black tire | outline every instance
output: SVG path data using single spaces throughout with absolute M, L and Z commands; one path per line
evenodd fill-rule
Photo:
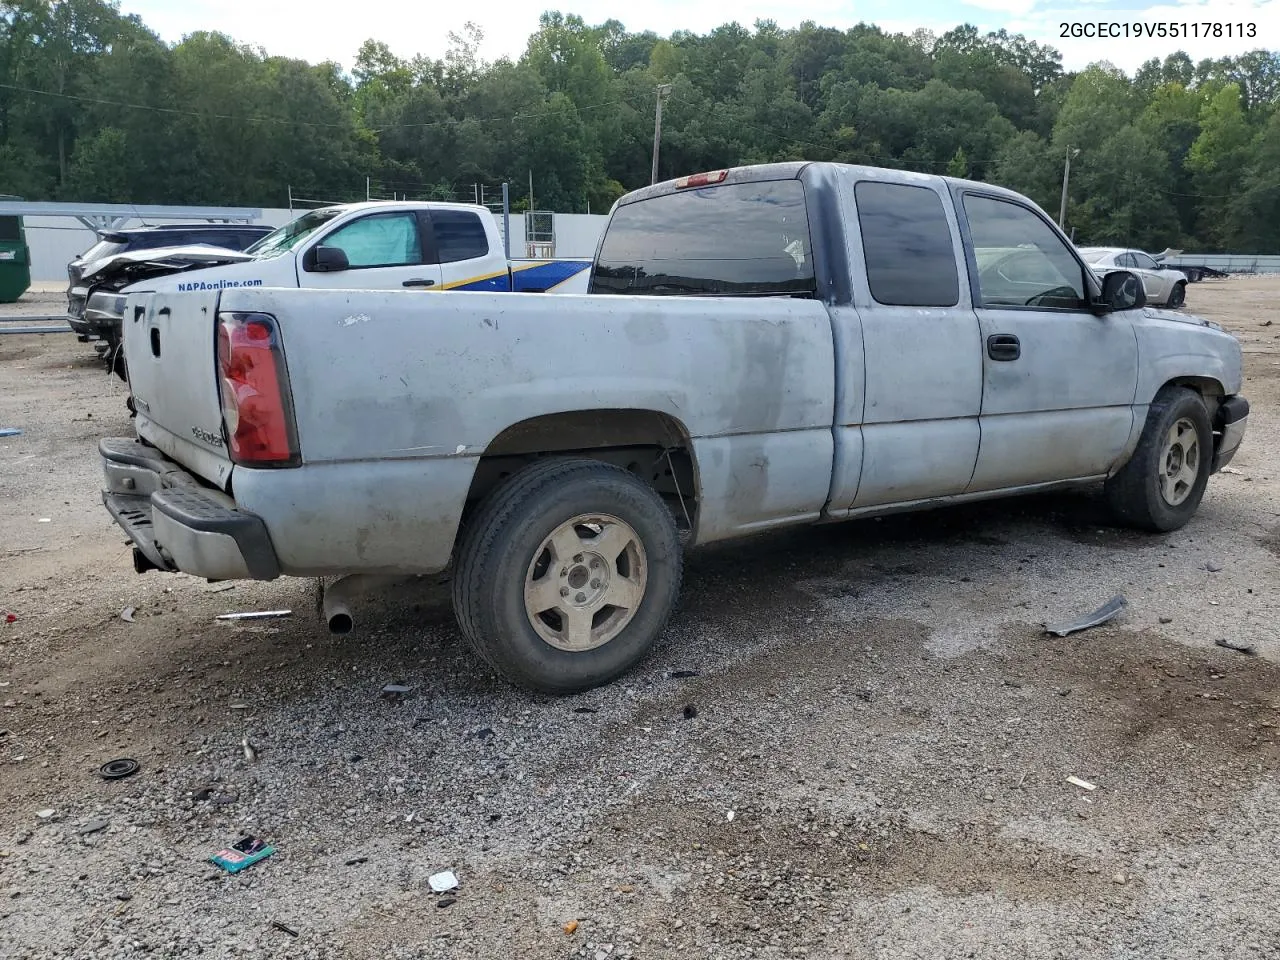
M 1186 288 L 1186 284 L 1182 282 L 1178 282 L 1174 287 L 1170 294 L 1168 302 L 1168 306 L 1172 308 L 1177 308 L 1182 306 L 1185 302 Z
M 1196 392 L 1184 387 L 1165 386 L 1157 395 L 1150 407 L 1140 440 L 1132 456 L 1125 466 L 1106 482 L 1105 493 L 1109 506 L 1120 521 L 1128 525 L 1157 532 L 1167 532 L 1181 528 L 1193 517 L 1201 501 L 1207 484 L 1213 456 L 1213 438 L 1208 412 L 1202 399 Z M 1163 491 L 1163 479 L 1168 469 L 1166 444 L 1168 435 L 1175 425 L 1185 419 L 1193 426 L 1198 444 L 1194 479 L 1184 499 L 1175 504 L 1168 501 Z
M 653 488 L 628 471 L 597 460 L 557 458 L 538 461 L 513 475 L 487 497 L 461 533 L 452 585 L 453 604 L 460 630 L 478 654 L 508 681 L 544 693 L 565 694 L 582 691 L 611 681 L 635 665 L 651 648 L 674 609 L 682 576 L 680 544 L 673 516 Z M 645 585 L 639 602 L 616 636 L 591 649 L 563 650 L 540 635 L 526 610 L 526 582 L 543 552 L 545 540 L 574 518 L 594 515 L 612 516 L 629 526 L 644 553 Z

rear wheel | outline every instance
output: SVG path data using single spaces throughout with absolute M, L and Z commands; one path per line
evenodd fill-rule
M 510 681 L 542 692 L 562 694 L 584 690 L 611 681 L 635 664 L 652 646 L 674 608 L 681 579 L 680 549 L 674 518 L 654 489 L 629 472 L 597 460 L 559 459 L 537 462 L 514 475 L 488 497 L 462 535 L 453 584 L 454 609 L 462 631 L 476 652 Z
M 1178 282 L 1174 287 L 1170 294 L 1168 305 L 1174 308 L 1181 307 L 1185 302 L 1186 286 L 1184 282 Z
M 1190 520 L 1198 508 L 1207 484 L 1212 456 L 1212 432 L 1205 404 L 1198 394 L 1185 387 L 1167 387 L 1161 390 L 1151 405 L 1139 444 L 1130 460 L 1106 485 L 1106 496 L 1113 511 L 1122 522 L 1154 531 L 1165 532 L 1180 528 Z

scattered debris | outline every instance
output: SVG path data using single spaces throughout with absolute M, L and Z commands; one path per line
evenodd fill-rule
M 1165 625 L 1169 624 L 1173 622 L 1173 618 L 1169 616 L 1160 616 L 1158 619 L 1160 624 Z
M 56 810 L 52 808 L 45 808 L 36 812 L 36 816 L 41 819 L 50 819 L 56 814 Z
M 121 902 L 127 902 L 132 900 L 132 894 L 127 892 L 123 892 L 116 894 L 115 899 Z
M 293 611 L 289 610 L 272 610 L 270 611 L 259 611 L 232 613 L 219 615 L 214 619 L 225 621 L 232 621 L 262 619 L 290 617 Z
M 242 738 L 242 749 L 246 760 L 251 763 L 256 762 L 258 754 L 256 749 L 248 740 L 247 736 Z
M 275 848 L 251 835 L 245 835 L 230 848 L 222 850 L 210 857 L 211 862 L 230 873 L 236 873 L 269 856 L 275 852 Z
M 1214 642 L 1217 646 L 1247 655 L 1253 655 L 1257 652 L 1255 645 L 1233 640 L 1218 638 Z
M 209 593 L 220 593 L 235 589 L 236 585 L 234 582 L 215 582 L 204 587 L 204 592 Z
M 598 712 L 598 708 L 587 706 L 575 707 L 573 712 L 581 714 L 594 714 Z
M 102 820 L 95 820 L 85 824 L 76 831 L 78 836 L 86 836 L 100 831 L 104 829 L 109 825 L 108 821 Z
M 1273 320 L 1268 319 L 1260 324 L 1261 326 L 1266 327 L 1273 325 Z
M 493 737 L 495 734 L 494 729 L 487 727 L 475 731 L 468 735 L 468 739 L 478 739 L 485 740 Z
M 0 437 L 12 437 L 21 436 L 24 431 L 20 428 L 14 428 L 11 427 L 7 428 L 0 428 Z
M 12 612 L 6 611 L 4 613 L 4 621 L 7 623 L 14 623 L 18 619 L 16 614 Z
M 1067 782 L 1088 791 L 1093 791 L 1097 789 L 1096 785 L 1072 775 L 1066 778 Z
M 700 676 L 700 671 L 691 669 L 682 669 L 678 670 L 675 670 L 670 673 L 670 677 L 676 679 L 680 679 L 696 677 Z
M 459 887 L 459 881 L 456 875 L 451 871 L 447 870 L 442 872 L 431 875 L 428 879 L 428 883 L 432 891 L 438 893 L 442 893 Z
M 732 822 L 735 818 L 736 814 L 734 810 L 728 810 L 726 814 L 726 822 Z
M 210 800 L 216 792 L 216 787 L 209 785 L 205 785 L 193 790 L 191 795 L 193 800 L 197 802 L 204 802 Z
M 1239 475 L 1243 475 L 1243 471 L 1234 467 L 1228 466 L 1220 468 L 1219 472 L 1224 474 Z
M 446 896 L 439 899 L 436 904 L 437 908 L 447 908 L 452 906 L 457 902 L 457 898 L 453 896 Z
M 1091 613 L 1068 622 L 1052 625 L 1047 623 L 1043 625 L 1045 630 L 1049 633 L 1060 637 L 1064 637 L 1072 633 L 1099 626 L 1108 622 L 1120 614 L 1128 606 L 1127 601 L 1122 595 L 1118 595 Z
M 345 861 L 345 866 L 354 866 L 366 863 L 368 860 L 368 856 L 356 856 L 358 857 L 353 857 Z
M 562 925 L 562 930 L 566 936 L 572 936 L 577 930 L 579 926 L 579 922 L 576 919 L 568 921 Z
M 697 717 L 698 713 L 698 708 L 692 704 L 687 704 L 683 709 L 682 714 L 685 719 L 693 719 Z
M 1204 566 L 1205 570 L 1210 573 L 1215 573 L 1220 572 L 1223 568 L 1218 564 L 1212 561 L 1208 561 Z
M 141 765 L 136 761 L 129 758 L 119 758 L 107 762 L 99 768 L 99 774 L 105 779 L 111 780 L 122 779 L 139 771 Z
M 280 921 L 272 920 L 271 925 L 273 929 L 280 931 L 292 937 L 298 937 L 299 933 L 295 930 Z
M 40 523 L 51 523 L 53 518 L 49 518 L 39 518 L 37 522 Z
M 1114 883 L 1122 885 L 1126 883 L 1128 878 L 1124 872 L 1117 872 L 1112 879 Z
M 618 892 L 625 894 L 632 894 L 635 890 L 635 886 L 632 884 L 624 884 L 617 888 Z
M 232 711 L 246 711 L 250 709 L 250 705 L 243 703 L 234 703 L 229 705 L 228 709 Z
M 386 684 L 381 691 L 382 696 L 388 699 L 402 698 L 408 695 L 412 691 L 412 687 L 396 684 Z
M 135 608 L 131 606 L 124 608 L 119 617 L 124 621 L 130 623 L 136 622 L 134 621 Z

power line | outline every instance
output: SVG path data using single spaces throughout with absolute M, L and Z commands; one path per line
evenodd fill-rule
M 0 82 L 0 89 L 90 104 L 148 111 L 167 115 L 258 124 L 296 126 L 323 129 L 351 130 L 355 124 L 300 120 L 276 117 L 239 116 L 228 114 L 208 113 L 173 107 L 134 103 L 51 91 Z M 481 124 L 534 120 L 556 115 L 558 111 L 549 110 L 535 113 L 522 113 L 510 116 L 483 118 L 447 118 L 442 120 L 417 123 L 379 125 L 366 128 L 374 132 L 407 129 L 420 129 L 460 125 L 468 123 Z M 580 106 L 573 104 L 578 114 L 633 103 L 639 96 L 631 96 L 600 103 Z

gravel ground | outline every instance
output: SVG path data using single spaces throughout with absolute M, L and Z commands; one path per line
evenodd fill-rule
M 1196 521 L 1171 536 L 1148 536 L 1107 526 L 1096 494 L 1043 497 L 774 535 L 691 553 L 681 609 L 653 655 L 621 683 L 562 700 L 529 695 L 498 683 L 465 650 L 437 585 L 362 602 L 353 635 L 331 639 L 316 622 L 314 585 L 300 580 L 216 588 L 184 575 L 133 574 L 126 545 L 100 505 L 96 438 L 130 433 L 122 386 L 72 336 L 0 337 L 0 424 L 26 430 L 0 442 L 0 605 L 18 618 L 0 629 L 0 949 L 3 957 L 558 958 L 562 957 L 1153 958 L 1280 957 L 1274 885 L 1280 850 L 1280 633 L 1277 629 L 1280 538 L 1280 325 L 1270 328 L 1280 280 L 1240 279 L 1192 286 L 1190 308 L 1223 322 L 1243 339 L 1252 424 L 1232 472 L 1215 477 Z M 1046 636 L 1039 624 L 1087 612 L 1119 591 L 1131 604 L 1119 621 L 1063 640 Z M 270 840 L 277 853 L 234 876 L 206 859 L 244 832 Z M 224 611 L 292 608 L 292 618 L 230 625 L 213 620 Z M 105 782 L 97 767 L 124 755 L 142 764 L 136 776 Z M 431 893 L 427 877 L 449 868 L 462 882 L 448 895 Z M 1253 657 L 1215 646 L 1220 639 L 1255 645 Z M 386 683 L 411 687 L 406 695 L 383 696 Z

